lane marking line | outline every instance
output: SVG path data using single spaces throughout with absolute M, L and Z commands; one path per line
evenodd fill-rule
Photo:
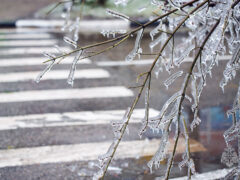
M 107 111 L 86 111 L 74 112 L 56 113 L 38 114 L 18 116 L 0 117 L 0 130 L 6 130 L 22 128 L 32 128 L 47 127 L 70 126 L 87 125 L 108 124 L 112 121 L 117 121 L 122 119 L 125 113 L 125 110 L 111 110 Z M 143 118 L 145 114 L 145 109 L 135 109 L 131 118 L 130 123 L 140 123 Z M 159 111 L 153 109 L 149 109 L 149 116 L 154 117 L 158 115 Z
M 43 67 L 44 63 L 42 63 L 48 59 L 45 57 L 28 57 L 24 58 L 20 57 L 22 58 L 7 58 L 1 59 L 0 57 L 0 67 L 17 66 L 25 66 L 38 65 L 42 65 Z M 60 64 L 71 64 L 74 58 L 73 56 L 69 56 L 62 60 Z M 93 62 L 89 59 L 85 59 L 78 61 L 78 64 L 90 64 Z
M 111 142 L 102 142 L 100 143 L 86 143 L 70 145 L 62 145 L 48 146 L 28 148 L 24 148 L 5 150 L 0 150 L 1 161 L 0 162 L 0 168 L 6 167 L 17 166 L 21 166 L 37 164 L 52 163 L 57 163 L 77 161 L 84 161 L 97 160 L 98 156 L 104 154 L 110 146 Z M 145 140 L 129 141 L 122 141 L 119 146 L 116 152 L 115 157 L 116 159 L 133 158 L 146 157 L 153 156 L 157 150 L 159 146 L 160 140 L 152 139 L 154 140 L 149 140 Z M 192 152 L 196 152 L 205 151 L 205 149 L 200 143 L 196 142 L 190 143 L 190 147 L 193 145 L 198 144 L 198 148 L 191 148 Z M 168 152 L 170 153 L 174 145 L 173 140 L 170 140 Z M 181 149 L 177 148 L 177 153 L 182 153 L 186 151 L 184 145 Z M 182 138 L 179 139 L 179 144 L 184 144 L 185 140 Z
M 34 81 L 40 72 L 41 71 L 32 71 L 30 72 L 24 72 L 8 73 L 0 74 L 0 83 L 7 82 L 15 82 L 30 81 Z M 82 70 L 76 70 L 75 75 L 74 74 L 75 79 L 91 79 L 108 78 L 110 77 L 110 73 L 109 75 L 108 71 L 101 69 L 86 69 Z M 70 70 L 52 70 L 48 72 L 43 76 L 42 80 L 54 80 L 65 79 L 67 80 L 69 73 Z
M 114 98 L 125 97 L 129 97 L 134 95 L 133 92 L 125 87 L 121 86 L 110 86 L 106 87 L 96 87 L 92 88 L 74 89 L 54 89 L 50 90 L 30 91 L 4 93 L 0 93 L 0 103 L 20 102 L 37 101 L 61 100 L 68 99 L 82 99 L 103 98 Z

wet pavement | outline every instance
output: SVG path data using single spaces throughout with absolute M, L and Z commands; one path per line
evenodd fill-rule
M 90 177 L 96 170 L 97 156 L 104 152 L 105 144 L 111 142 L 113 135 L 110 120 L 120 120 L 125 111 L 130 105 L 136 93 L 134 89 L 127 89 L 131 86 L 134 86 L 137 76 L 148 69 L 151 64 L 141 65 L 141 63 L 133 65 L 98 66 L 98 62 L 116 61 L 122 61 L 134 45 L 134 37 L 117 48 L 111 51 L 90 59 L 84 63 L 78 64 L 77 69 L 80 71 L 84 70 L 87 75 L 91 69 L 99 69 L 110 75 L 102 78 L 99 73 L 96 78 L 82 77 L 76 79 L 73 88 L 66 83 L 67 76 L 62 79 L 57 78 L 59 74 L 54 74 L 52 79 L 45 79 L 37 85 L 34 81 L 35 75 L 24 79 L 17 78 L 18 73 L 40 72 L 44 67 L 41 63 L 44 59 L 41 53 L 44 48 L 51 50 L 51 45 L 41 46 L 37 43 L 44 40 L 56 40 L 61 47 L 68 48 L 60 39 L 63 34 L 33 30 L 15 31 L 1 28 L 0 35 L 0 44 L 4 43 L 4 47 L 0 47 L 0 53 L 4 51 L 4 55 L 0 55 L 0 76 L 15 77 L 14 81 L 5 78 L 4 82 L 0 82 L 0 97 L 5 100 L 1 102 L 0 115 L 0 121 L 5 122 L 0 127 L 0 153 L 2 157 L 0 161 L 0 179 L 7 180 L 32 180 L 39 179 L 50 180 L 91 179 Z M 227 61 L 220 61 L 219 65 L 213 72 L 212 78 L 207 78 L 207 85 L 203 92 L 200 105 L 200 117 L 203 123 L 191 135 L 193 151 L 193 158 L 196 163 L 197 173 L 205 172 L 224 168 L 220 161 L 222 151 L 225 146 L 222 135 L 223 131 L 230 127 L 231 121 L 226 116 L 225 112 L 230 108 L 237 89 L 236 79 L 227 86 L 224 95 L 218 85 L 222 75 L 222 71 Z M 156 151 L 162 134 L 155 134 L 149 129 L 140 140 L 138 134 L 141 126 L 139 122 L 144 116 L 144 97 L 137 106 L 139 110 L 133 118 L 134 122 L 130 124 L 130 134 L 124 137 L 125 146 L 117 159 L 113 161 L 106 179 L 152 179 L 163 175 L 167 163 L 162 161 L 162 168 L 150 173 L 147 163 Z M 151 110 L 150 115 L 156 115 L 168 98 L 181 87 L 182 78 L 178 79 L 167 91 L 162 82 L 170 75 L 165 70 L 158 79 L 153 76 L 151 90 Z M 80 35 L 79 45 L 90 44 L 104 40 L 101 35 Z M 186 175 L 186 169 L 180 171 L 177 165 L 183 151 L 179 148 L 172 172 L 172 178 Z M 53 71 L 62 70 L 69 70 L 71 61 L 53 67 Z M 147 34 L 141 46 L 149 52 L 148 45 L 150 41 L 149 35 Z M 189 121 L 193 115 L 190 110 L 190 105 L 186 102 L 185 111 Z M 61 93 L 58 97 L 53 94 L 49 95 L 49 101 L 43 94 L 49 94 L 50 90 Z M 191 63 L 186 62 L 180 68 L 186 71 Z M 19 43 L 10 47 L 9 43 L 12 35 L 12 40 Z M 104 96 L 104 92 L 111 92 L 113 97 Z M 35 49 L 28 54 L 29 45 Z M 141 59 L 151 59 L 151 56 L 142 56 Z M 24 46 L 23 42 L 28 42 L 28 46 Z M 139 151 L 134 151 L 139 144 Z M 108 121 L 100 116 L 107 117 Z M 70 95 L 65 95 L 68 90 Z M 34 64 L 30 61 L 38 61 Z M 151 148 L 144 150 L 146 146 Z M 2 61 L 6 63 L 1 66 Z M 23 61 L 21 65 L 18 61 Z M 136 142 L 136 147 L 132 147 Z M 75 114 L 80 112 L 84 114 Z M 29 38 L 25 37 L 30 34 Z

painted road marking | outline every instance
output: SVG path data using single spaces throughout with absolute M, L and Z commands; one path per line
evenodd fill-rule
M 76 112 L 54 113 L 40 114 L 28 115 L 18 116 L 4 117 L 0 117 L 0 130 L 6 130 L 22 128 L 31 128 L 48 127 L 67 126 L 90 125 L 104 124 L 108 124 L 113 121 L 121 120 L 125 114 L 125 110 L 113 110 L 109 111 L 86 111 Z M 129 123 L 140 123 L 143 118 L 145 114 L 145 109 L 135 109 L 131 119 Z M 158 115 L 159 111 L 153 109 L 149 109 L 149 116 L 154 117 Z
M 52 53 L 56 53 L 56 50 L 54 48 L 50 47 L 40 47 L 42 48 L 36 47 L 27 47 L 25 48 L 1 48 L 0 51 L 0 56 L 3 55 L 14 55 L 25 54 L 23 55 L 30 54 L 42 54 L 44 52 Z M 60 49 L 67 52 L 68 52 L 72 50 L 68 47 L 61 47 Z
M 5 82 L 10 82 L 29 81 L 33 81 L 37 77 L 40 72 L 38 71 L 33 71 L 29 72 L 24 72 L 8 73 L 0 74 L 0 83 Z M 76 70 L 75 75 L 74 74 L 75 79 L 91 79 L 108 78 L 110 77 L 110 73 L 109 75 L 108 71 L 101 69 L 86 69 L 82 70 Z M 52 80 L 67 79 L 69 74 L 69 70 L 52 70 L 48 72 L 43 76 L 42 80 Z
M 31 46 L 29 47 L 36 46 L 53 46 L 58 43 L 58 40 L 54 39 L 50 39 L 46 40 L 44 39 L 41 39 L 37 40 L 20 40 L 16 41 L 12 40 L 0 41 L 0 47 L 5 47 L 5 46 L 9 47 L 22 46 Z
M 51 90 L 29 91 L 18 92 L 6 93 L 1 93 L 0 96 L 0 103 L 20 102 L 33 101 L 46 101 L 53 100 L 74 99 L 81 99 L 102 98 L 110 98 L 127 97 L 132 96 L 134 95 L 132 91 L 122 86 L 111 86 L 109 87 L 98 87 L 94 88 L 72 89 L 55 89 Z
M 52 38 L 52 35 L 48 33 L 25 33 L 15 34 L 11 33 L 13 34 L 5 33 L 7 34 L 0 34 L 0 40 L 6 39 L 10 40 L 11 38 L 11 40 L 20 39 L 48 39 Z
M 107 29 L 112 29 L 112 27 L 122 30 L 128 30 L 130 29 L 129 22 L 127 22 L 123 20 L 101 20 L 103 21 L 96 20 L 86 21 L 88 20 L 83 20 L 79 25 L 79 32 L 89 33 L 98 32 L 102 31 L 104 29 L 109 30 Z M 64 24 L 64 20 L 49 20 L 31 19 L 26 19 L 22 20 L 18 20 L 16 23 L 16 26 L 19 27 L 36 27 L 47 28 L 45 27 L 51 28 L 49 27 L 59 28 L 63 26 Z
M 223 178 L 234 169 L 232 168 L 228 169 L 222 169 L 208 172 L 194 175 L 192 175 L 192 179 L 195 180 L 212 180 L 221 179 Z M 188 180 L 188 178 L 186 175 L 185 177 L 173 178 L 169 180 Z M 155 180 L 162 180 L 162 178 L 155 178 Z
M 44 65 L 44 61 L 48 59 L 45 57 L 28 57 L 24 58 L 20 57 L 22 58 L 15 58 L 1 59 L 0 57 L 0 67 L 18 66 L 22 66 L 39 65 Z M 73 56 L 69 56 L 62 60 L 60 64 L 71 64 L 74 58 Z M 90 64 L 93 62 L 89 59 L 78 60 L 78 64 Z
M 151 64 L 153 63 L 153 59 L 145 59 L 141 60 L 136 60 L 128 62 L 123 60 L 121 61 L 105 61 L 97 62 L 95 63 L 99 66 L 107 66 L 105 67 L 110 66 L 108 67 L 115 66 L 121 66 L 138 65 L 146 65 Z M 219 59 L 221 61 L 227 60 L 231 59 L 232 56 L 228 55 L 226 56 L 220 56 Z M 184 62 L 191 62 L 194 60 L 191 58 L 185 58 Z
M 19 33 L 24 34 L 42 33 L 47 33 L 52 32 L 50 33 L 57 32 L 63 32 L 60 29 L 56 28 L 37 28 L 23 27 L 20 27 L 16 28 L 0 28 L 0 35 L 13 34 Z
M 86 143 L 70 145 L 63 145 L 47 146 L 28 148 L 24 148 L 5 150 L 0 150 L 0 155 L 1 159 L 0 164 L 0 168 L 6 167 L 31 165 L 35 164 L 56 163 L 83 161 L 96 160 L 98 156 L 104 154 L 110 146 L 111 142 L 102 142 L 100 143 Z M 115 157 L 116 159 L 131 158 L 136 158 L 149 156 L 153 156 L 157 150 L 159 146 L 160 140 L 145 140 L 129 141 L 125 141 L 121 142 L 116 152 Z M 196 152 L 205 151 L 205 148 L 201 144 L 196 141 L 191 141 L 190 146 L 191 152 Z M 177 153 L 181 153 L 185 152 L 185 141 L 183 138 L 179 138 L 179 144 L 183 147 L 177 148 Z M 173 149 L 174 141 L 170 139 L 170 143 L 168 147 L 169 154 Z

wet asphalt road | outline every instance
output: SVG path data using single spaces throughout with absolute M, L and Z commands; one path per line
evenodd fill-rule
M 21 148 L 29 148 L 62 145 L 69 145 L 110 141 L 113 137 L 112 130 L 110 124 L 93 124 L 89 125 L 49 126 L 30 128 L 21 127 L 14 129 L 0 130 L 0 148 L 2 151 L 21 150 Z M 131 48 L 134 41 L 130 40 L 116 50 L 91 58 L 91 63 L 87 64 L 79 64 L 76 69 L 88 69 L 99 68 L 106 71 L 111 75 L 107 78 L 89 79 L 77 79 L 73 88 L 66 83 L 66 79 L 60 79 L 45 80 L 37 84 L 32 80 L 11 82 L 0 82 L 0 94 L 10 94 L 20 92 L 66 89 L 72 90 L 77 89 L 116 86 L 122 86 L 126 88 L 130 86 L 134 86 L 136 78 L 139 73 L 144 72 L 149 68 L 150 64 L 145 66 L 138 65 L 101 67 L 97 65 L 97 61 L 122 60 Z M 1 103 L 0 114 L 1 118 L 25 115 L 38 114 L 91 111 L 124 110 L 132 103 L 134 97 L 124 96 L 126 97 L 103 98 L 105 97 L 86 99 L 64 99 L 37 101 L 26 101 Z M 92 164 L 97 161 L 88 160 L 90 161 L 77 161 L 53 163 L 30 163 L 30 165 L 14 165 L 10 167 L 1 163 L 0 174 L 0 180 L 43 180 L 53 180 L 90 179 L 89 175 L 91 175 L 96 171 L 96 167 Z M 150 174 L 146 164 L 150 157 L 139 157 L 137 158 L 127 158 L 119 160 L 115 160 L 112 165 L 113 170 L 109 172 L 106 179 L 153 179 L 158 176 L 163 175 L 163 169 L 155 171 Z M 226 61 L 222 61 L 217 69 L 213 71 L 213 78 L 206 81 L 208 85 L 205 89 L 201 98 L 201 108 L 222 105 L 230 105 L 236 92 L 236 81 L 231 82 L 223 95 L 218 85 L 219 81 L 222 76 L 222 69 L 225 67 Z M 176 92 L 181 87 L 182 79 L 180 77 L 167 91 L 161 82 L 169 76 L 166 72 L 160 74 L 158 79 L 153 78 L 151 90 L 151 108 L 159 110 L 172 93 Z M 41 65 L 28 65 L 18 66 L 10 65 L 12 66 L 0 67 L 0 74 L 35 71 L 40 71 L 44 67 Z M 135 124 L 130 124 L 130 135 L 124 137 L 124 141 L 129 141 L 139 140 L 138 132 L 140 127 L 139 123 Z M 12 54 L 1 56 L 0 60 L 12 60 L 12 58 L 19 58 L 19 60 L 32 57 L 41 57 L 41 54 L 30 54 L 21 53 L 13 55 Z M 89 39 L 85 37 L 80 38 L 80 43 L 85 44 L 103 40 L 98 36 L 94 36 Z M 53 70 L 68 70 L 71 64 L 54 66 Z M 160 136 L 148 131 L 143 138 L 152 139 Z M 203 171 L 218 168 L 222 166 L 217 164 L 213 167 L 206 163 L 206 169 L 198 168 Z M 185 173 L 177 168 L 172 171 L 174 176 L 180 176 Z M 62 35 L 49 33 L 52 39 L 58 39 Z M 189 63 L 186 63 L 179 67 L 186 71 L 189 67 Z M 149 38 L 144 41 L 143 48 L 148 49 Z M 144 108 L 144 102 L 142 98 L 140 102 L 136 108 Z M 6 47 L 1 48 L 5 50 L 18 47 Z M 37 46 L 37 42 L 32 46 L 40 49 L 42 48 Z M 15 41 L 28 41 L 25 39 L 19 39 Z M 59 44 L 63 46 L 63 42 L 59 40 Z M 5 34 L 11 34 L 6 29 Z M 0 39 L 0 42 L 7 39 Z M 142 57 L 143 59 L 150 57 Z M 136 93 L 135 90 L 131 90 Z

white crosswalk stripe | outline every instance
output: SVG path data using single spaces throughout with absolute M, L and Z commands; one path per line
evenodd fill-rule
M 82 161 L 97 160 L 98 156 L 106 152 L 111 143 L 112 142 L 101 142 L 97 143 L 85 143 L 70 145 L 47 146 L 31 148 L 25 148 L 9 150 L 0 150 L 1 159 L 0 163 L 0 167 L 20 166 L 37 164 L 50 163 L 58 163 L 76 161 Z M 151 141 L 134 141 L 122 142 L 119 147 L 115 158 L 135 158 L 143 156 L 152 155 L 156 151 L 159 144 L 159 140 L 153 140 Z
M 0 47 L 5 47 L 5 46 L 9 47 L 20 46 L 30 46 L 28 47 L 37 46 L 54 46 L 59 41 L 52 39 L 47 40 L 43 39 L 39 39 L 41 40 L 21 40 L 17 41 L 13 40 L 9 41 L 9 40 L 0 41 Z
M 56 53 L 56 50 L 54 48 L 50 47 L 40 47 L 42 48 L 36 47 L 28 47 L 24 48 L 20 47 L 18 48 L 10 48 L 12 49 L 5 48 L 1 48 L 0 51 L 0 55 L 17 55 L 21 54 L 25 55 L 30 54 L 42 54 L 44 52 L 52 53 Z M 72 50 L 68 47 L 61 47 L 60 49 L 64 51 L 70 52 Z
M 33 71 L 29 72 L 22 72 L 10 73 L 0 74 L 0 83 L 3 82 L 12 82 L 27 81 L 31 81 L 35 79 L 40 72 L 38 71 Z M 87 69 L 83 70 L 77 70 L 75 73 L 75 79 L 90 79 L 109 78 L 110 76 L 110 75 L 106 70 L 100 69 Z M 42 80 L 67 79 L 69 72 L 69 70 L 52 70 L 44 75 L 42 79 Z
M 72 89 L 56 89 L 52 90 L 30 91 L 17 92 L 7 93 L 1 93 L 0 96 L 0 103 L 18 102 L 35 101 L 43 101 L 54 100 L 75 99 L 82 99 L 103 98 L 109 98 L 126 97 L 133 96 L 133 92 L 130 90 L 122 86 L 113 86 L 111 87 L 98 87 L 94 88 Z
M 52 38 L 52 35 L 48 33 L 28 33 L 12 34 L 8 34 L 10 33 L 6 34 L 2 33 L 2 35 L 0 32 L 0 40 L 8 39 L 9 40 L 27 39 L 32 39 L 30 40 L 37 39 L 48 39 Z
M 57 113 L 39 114 L 19 116 L 1 117 L 0 118 L 0 130 L 6 130 L 22 128 L 28 128 L 47 127 L 66 126 L 87 125 L 108 124 L 112 121 L 116 121 L 121 120 L 124 115 L 125 111 L 126 110 L 111 110 L 107 111 L 91 111 L 71 112 Z M 130 123 L 140 123 L 140 122 L 144 116 L 146 110 L 142 109 L 135 109 L 131 119 Z M 149 116 L 152 117 L 157 116 L 159 112 L 153 109 L 149 109 Z
M 111 142 L 98 142 L 96 143 L 85 143 L 70 145 L 63 145 L 47 146 L 28 148 L 23 148 L 8 150 L 0 150 L 1 159 L 0 163 L 0 167 L 23 166 L 37 164 L 55 163 L 59 163 L 75 161 L 84 161 L 97 160 L 99 155 L 104 154 L 110 146 Z M 115 159 L 133 158 L 137 158 L 146 156 L 150 156 L 154 155 L 158 148 L 161 140 L 157 140 L 146 140 L 126 141 L 122 141 L 119 146 L 116 152 Z M 195 142 L 189 146 L 193 152 L 197 152 L 205 150 L 199 143 Z M 183 153 L 185 150 L 184 143 L 185 139 L 181 138 L 179 139 L 179 143 L 182 147 L 177 149 L 177 153 Z M 168 147 L 168 152 L 172 151 L 174 143 L 171 141 Z
M 196 174 L 192 176 L 194 180 L 209 180 L 224 179 L 225 176 L 233 170 L 233 168 L 229 168 L 231 169 L 221 169 L 208 172 L 198 174 L 197 172 Z M 169 180 L 187 180 L 188 178 L 186 175 L 185 177 L 173 178 Z M 159 178 L 155 178 L 155 180 L 162 180 L 162 179 L 160 176 Z
M 20 27 L 16 28 L 0 28 L 0 35 L 6 35 L 10 34 L 8 35 L 17 34 L 31 34 L 35 33 L 33 34 L 40 33 L 54 33 L 58 32 L 56 33 L 63 32 L 59 29 L 54 29 L 56 28 L 51 29 L 47 28 L 39 28 L 23 27 Z
M 104 66 L 108 67 L 115 66 L 121 66 L 138 65 L 147 65 L 152 64 L 154 60 L 152 59 L 142 59 L 142 60 L 126 61 L 123 60 L 119 61 L 103 61 L 97 62 L 95 63 L 99 66 Z M 233 57 L 230 55 L 225 55 L 227 56 L 222 56 L 218 57 L 218 60 L 221 61 L 225 61 L 230 59 Z M 186 58 L 185 57 L 184 62 L 192 62 L 193 60 L 193 58 Z
M 4 67 L 19 66 L 27 66 L 40 65 L 44 65 L 43 62 L 48 58 L 44 57 L 34 57 L 14 58 L 2 59 L 0 56 L 0 67 Z M 69 56 L 60 62 L 60 64 L 71 64 L 74 58 L 73 56 Z M 78 64 L 91 64 L 92 61 L 89 59 L 83 59 L 78 61 Z

